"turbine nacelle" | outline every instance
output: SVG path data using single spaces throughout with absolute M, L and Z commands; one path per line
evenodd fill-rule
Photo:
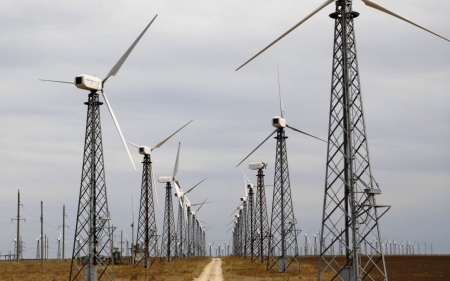
M 175 196 L 175 197 L 179 197 L 182 198 L 184 194 L 184 192 L 180 191 L 178 194 L 176 191 Z
M 253 184 L 249 183 L 247 185 L 248 190 L 249 189 L 253 189 L 254 188 Z
M 247 197 L 241 197 L 240 200 L 244 202 L 247 200 Z
M 142 146 L 138 148 L 140 154 L 145 155 L 150 155 L 151 153 L 151 148 L 150 148 L 146 146 Z
M 93 76 L 83 74 L 79 74 L 81 75 L 75 77 L 75 86 L 80 89 L 92 91 L 91 90 L 97 91 L 98 90 L 102 90 L 102 81 L 100 78 Z
M 266 168 L 267 164 L 263 162 L 257 162 L 249 164 L 249 169 L 252 170 L 257 170 Z
M 159 177 L 158 180 L 158 182 L 163 183 L 170 183 L 172 181 L 172 177 L 168 176 L 162 176 L 164 177 Z
M 272 126 L 278 128 L 285 128 L 286 126 L 286 119 L 283 118 L 278 116 L 275 116 L 272 120 Z

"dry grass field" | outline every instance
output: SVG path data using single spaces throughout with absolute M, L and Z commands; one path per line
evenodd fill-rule
M 389 279 L 391 281 L 450 281 L 450 255 L 428 255 L 426 256 L 386 256 L 386 261 Z M 174 260 L 172 264 L 156 262 L 149 270 L 138 267 L 133 268 L 127 265 L 115 265 L 116 281 L 190 281 L 199 276 L 205 266 L 212 260 L 208 257 Z M 317 280 L 317 257 L 310 256 L 308 257 L 301 257 L 302 273 L 294 272 L 283 274 L 272 272 L 267 272 L 265 268 L 266 264 L 252 263 L 239 257 L 222 257 L 222 268 L 225 281 L 272 281 Z M 70 265 L 70 260 L 49 260 L 44 262 L 44 270 L 40 271 L 40 261 L 28 260 L 19 263 L 8 261 L 0 261 L 0 281 L 53 281 L 68 280 Z
M 204 268 L 212 259 L 208 257 L 197 257 L 183 260 L 175 259 L 172 263 L 162 262 L 155 262 L 150 269 L 144 269 L 140 266 L 136 267 L 132 267 L 128 265 L 114 265 L 115 271 L 116 281 L 191 281 L 200 275 Z M 53 281 L 68 280 L 71 260 L 52 260 L 44 261 L 44 270 L 42 271 L 40 267 L 40 261 L 32 260 L 26 260 L 18 263 L 11 261 L 0 261 L 0 281 Z
M 387 256 L 385 257 L 389 280 L 392 281 L 450 281 L 450 255 L 428 255 L 426 256 Z M 272 281 L 317 280 L 317 270 L 318 256 L 309 256 L 300 258 L 303 273 L 294 272 L 290 272 L 283 274 L 266 271 L 266 264 L 254 263 L 239 257 L 228 257 L 222 258 L 222 268 L 225 281 Z

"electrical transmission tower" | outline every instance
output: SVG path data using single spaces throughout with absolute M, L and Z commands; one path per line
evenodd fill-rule
M 84 152 L 78 209 L 70 276 L 69 280 L 98 280 L 103 277 L 109 280 L 114 280 L 114 272 L 111 264 L 112 260 L 111 253 L 112 248 L 111 233 L 109 225 L 109 215 L 106 188 L 104 166 L 102 139 L 100 117 L 100 107 L 99 96 L 97 92 L 92 90 L 86 104 L 88 106 Z M 87 237 L 81 241 L 80 246 L 77 246 L 76 237 Z
M 140 202 L 139 217 L 137 233 L 137 252 L 135 255 L 135 266 L 142 262 L 143 267 L 148 268 L 154 263 L 158 255 L 157 229 L 154 206 L 153 185 L 152 163 L 150 154 L 144 154 L 143 166 L 142 181 Z
M 276 140 L 277 140 L 275 166 L 274 187 L 271 222 L 269 236 L 268 258 L 267 269 L 272 271 L 276 265 L 279 272 L 286 272 L 292 263 L 296 270 L 300 270 L 300 266 L 297 253 L 288 255 L 288 251 L 296 246 L 297 242 L 297 238 L 295 230 L 295 226 L 296 222 L 294 214 L 291 193 L 289 173 L 288 162 L 286 147 L 286 138 L 284 128 L 283 127 L 276 129 L 277 133 Z
M 172 187 L 169 180 L 166 185 L 165 207 L 164 216 L 163 229 L 161 249 L 161 259 L 165 258 L 167 262 L 171 262 L 176 253 L 177 243 L 177 237 L 176 233 L 174 215 L 173 211 L 172 192 L 171 194 Z
M 354 29 L 354 20 L 359 14 L 352 10 L 352 1 L 337 0 L 336 5 L 336 11 L 329 16 L 335 20 L 334 49 L 328 144 L 325 191 L 321 234 L 319 269 L 319 281 L 324 271 L 332 271 L 334 275 L 333 279 L 339 278 L 345 281 L 364 280 L 387 280 L 386 269 L 381 244 L 378 220 L 387 210 L 380 214 L 378 209 L 386 206 L 377 205 L 375 197 L 381 193 L 372 175 L 371 171 L 359 76 Z M 360 246 L 374 237 L 378 243 L 370 244 L 371 251 L 362 252 Z M 344 257 L 339 257 L 339 251 L 333 250 L 343 243 Z M 330 243 L 324 247 L 326 237 L 333 237 Z

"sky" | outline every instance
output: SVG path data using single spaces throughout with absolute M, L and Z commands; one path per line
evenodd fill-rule
M 36 239 L 40 234 L 40 201 L 44 203 L 45 232 L 49 238 L 49 257 L 55 259 L 64 203 L 67 214 L 66 258 L 71 256 L 79 192 L 85 132 L 87 92 L 68 84 L 42 82 L 37 79 L 71 81 L 81 73 L 103 78 L 154 16 L 159 15 L 116 76 L 108 80 L 105 90 L 126 139 L 134 143 L 152 147 L 190 120 L 194 121 L 152 154 L 155 176 L 171 176 L 179 141 L 181 145 L 178 179 L 184 191 L 206 178 L 189 196 L 190 202 L 212 201 L 198 212 L 199 219 L 214 225 L 207 233 L 207 242 L 228 243 L 231 237 L 227 224 L 232 221 L 231 215 L 244 195 L 243 177 L 236 165 L 273 131 L 270 118 L 280 114 L 278 97 L 277 62 L 288 124 L 321 138 L 327 138 L 334 23 L 327 15 L 335 10 L 332 3 L 252 62 L 237 72 L 236 68 L 320 5 L 320 0 L 250 1 L 123 1 L 0 1 L 0 83 L 1 87 L 0 124 L 3 133 L 0 142 L 0 251 L 2 255 L 12 251 L 17 226 L 11 219 L 17 217 L 17 191 L 21 191 L 21 216 L 27 220 L 20 225 L 27 259 L 36 256 Z M 450 227 L 448 223 L 450 190 L 450 94 L 450 43 L 399 20 L 365 6 L 360 0 L 354 0 L 354 10 L 361 14 L 355 21 L 357 48 L 372 171 L 382 190 L 376 202 L 392 206 L 391 210 L 380 220 L 382 239 L 419 242 L 422 254 L 425 242 L 433 245 L 434 253 L 450 253 Z M 324 143 L 292 131 L 286 133 L 294 211 L 302 233 L 317 233 L 321 226 L 325 177 L 326 147 Z M 106 180 L 111 223 L 131 239 L 132 213 L 137 218 L 141 183 L 142 157 L 135 148 L 129 147 L 138 170 L 133 168 L 121 142 L 111 136 L 117 133 L 106 106 L 101 109 Z M 445 37 L 450 38 L 449 1 L 377 0 L 379 4 Z M 270 139 L 241 166 L 255 184 L 257 174 L 247 168 L 250 162 L 267 161 L 266 184 L 273 182 L 275 151 L 275 140 Z M 158 231 L 162 231 L 164 184 L 157 184 L 159 203 L 156 207 Z M 272 190 L 266 187 L 270 215 Z

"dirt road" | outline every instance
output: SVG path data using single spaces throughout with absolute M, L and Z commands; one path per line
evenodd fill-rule
M 201 274 L 198 278 L 194 278 L 194 281 L 223 281 L 222 270 L 221 266 L 222 262 L 220 258 L 213 258 L 211 262 L 207 265 Z

